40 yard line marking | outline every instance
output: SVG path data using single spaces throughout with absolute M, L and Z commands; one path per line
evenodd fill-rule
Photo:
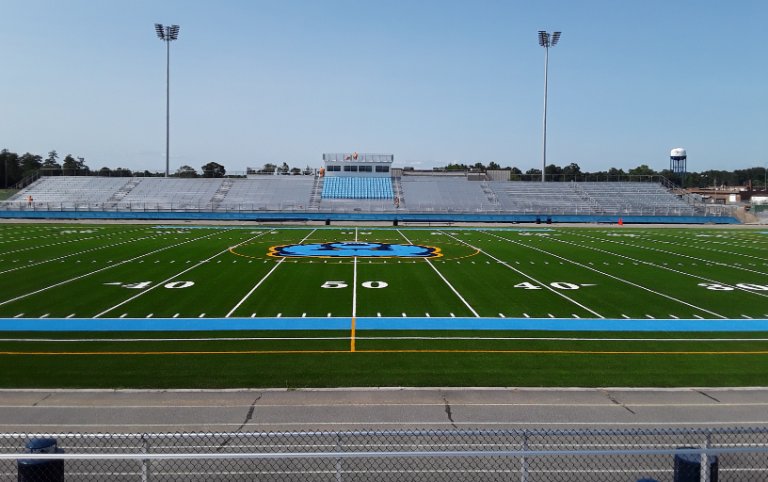
M 671 296 L 651 289 L 635 283 L 599 270 L 575 261 L 563 257 L 548 251 L 521 243 L 504 237 L 489 233 L 493 236 L 511 243 L 551 256 L 602 275 L 615 280 L 665 298 L 675 302 L 680 303 L 689 307 L 723 319 L 728 318 L 722 315 Z M 564 242 L 568 244 L 573 244 L 560 240 L 554 240 L 560 242 Z
M 225 316 L 225 318 L 230 318 L 235 311 L 260 287 L 263 283 L 282 263 L 286 258 L 281 258 L 269 272 L 260 280 L 256 284 Z M 313 229 L 309 234 L 302 239 L 299 243 L 300 244 L 307 240 L 318 229 Z
M 423 258 L 427 263 L 435 272 L 446 284 L 451 290 L 462 302 L 471 312 L 478 319 L 480 316 L 474 309 L 455 288 L 439 271 L 428 258 Z M 398 229 L 397 231 L 408 243 L 412 245 L 413 243 Z
M 478 251 L 484 254 L 500 264 L 531 280 L 553 293 L 571 302 L 572 303 L 602 319 L 606 318 L 599 313 L 591 309 L 562 293 L 554 289 L 547 284 L 541 282 L 529 275 L 515 268 L 509 264 L 497 258 L 489 253 L 458 238 L 451 234 L 446 232 L 445 234 L 457 241 Z
M 202 265 L 219 256 L 228 252 L 231 247 L 229 247 L 204 260 L 199 262 L 192 266 L 182 271 L 177 273 L 163 281 L 150 287 L 131 297 L 93 316 L 93 318 L 98 318 L 105 314 L 138 298 L 153 290 L 170 282 L 182 275 Z M 265 231 L 236 245 L 235 247 L 242 245 L 265 234 L 267 232 Z
M 25 294 L 11 299 L 0 302 L 0 306 L 43 292 L 98 273 L 104 271 L 108 270 L 139 259 L 154 254 L 176 247 L 213 236 L 220 233 L 217 232 L 179 243 L 161 248 L 108 266 L 76 277 L 71 278 Z

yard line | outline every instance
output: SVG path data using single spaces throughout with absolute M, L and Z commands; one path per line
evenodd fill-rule
M 553 241 L 592 250 L 613 256 L 620 257 L 638 263 L 665 270 L 704 281 L 730 287 L 737 290 L 758 296 L 768 298 L 768 294 L 764 294 L 746 289 L 738 286 L 686 272 L 675 269 L 648 261 L 641 260 L 617 253 L 594 247 L 580 244 L 575 242 L 566 241 L 562 239 L 550 238 Z M 531 249 L 537 249 L 530 246 Z M 511 242 L 515 241 L 507 240 Z M 724 266 L 731 267 L 729 265 Z
M 111 269 L 136 260 L 173 248 L 213 236 L 219 233 L 215 232 L 210 234 L 165 247 L 128 259 L 82 275 L 71 278 L 25 294 L 11 299 L 0 302 L 0 306 L 55 288 L 107 270 Z
M 260 280 L 256 284 L 225 316 L 225 318 L 229 318 L 263 283 L 282 263 L 286 258 L 281 258 L 269 272 Z M 315 228 L 305 237 L 298 243 L 302 243 L 312 235 L 317 229 Z
M 520 246 L 540 252 L 597 273 L 615 280 L 643 290 L 682 304 L 723 319 L 727 318 L 726 316 L 716 313 L 663 293 L 651 289 L 622 278 L 615 276 L 579 262 L 563 257 L 549 251 L 522 243 L 500 236 L 492 234 L 498 238 Z M 561 242 L 572 245 L 581 246 L 575 243 L 572 243 L 558 239 L 553 239 L 553 241 Z M 602 251 L 600 249 L 583 246 L 586 248 Z
M 525 273 L 485 251 L 462 240 L 448 233 L 445 233 L 455 240 L 480 252 L 489 257 L 498 263 L 534 282 L 558 296 L 563 298 L 598 317 L 604 320 L 604 316 L 551 287 L 549 284 L 541 282 L 535 278 Z M 506 239 L 499 236 L 493 235 L 501 239 Z
M 352 313 L 351 315 L 353 319 L 357 316 L 357 285 L 358 271 L 357 267 L 358 263 L 358 257 L 354 255 L 353 260 L 353 278 L 352 301 Z M 356 232 L 357 234 L 357 227 Z
M 98 250 L 111 248 L 134 242 L 141 241 L 154 238 L 150 236 L 146 236 L 146 237 L 129 240 L 109 245 L 92 248 L 47 260 L 21 266 L 3 271 L 0 271 L 0 275 L 23 269 L 25 269 L 61 260 L 75 256 L 86 254 Z
M 75 243 L 107 237 L 111 237 L 114 233 L 105 233 L 105 234 L 76 239 L 62 240 L 46 245 L 38 245 L 22 248 L 0 253 L 0 257 L 8 254 L 21 252 L 50 247 L 59 246 L 64 244 Z M 135 229 L 123 231 L 120 232 L 120 235 L 146 231 L 143 228 L 141 229 Z M 43 236 L 22 239 L 27 242 L 39 238 L 50 239 L 50 233 Z M 21 240 L 9 240 L 5 241 L 0 241 L 0 244 L 12 242 L 23 241 Z
M 766 272 L 758 271 L 743 267 L 739 264 L 729 264 L 712 260 L 697 257 L 675 252 L 663 250 L 658 248 L 616 241 L 617 240 L 597 238 L 579 233 L 574 233 L 575 235 L 586 238 L 609 242 L 615 244 L 638 248 L 690 259 L 698 261 L 726 267 L 732 269 L 737 269 L 765 276 L 768 275 Z M 699 249 L 708 250 L 730 255 L 740 255 L 764 261 L 767 259 L 758 257 L 714 249 L 702 248 L 696 247 Z M 676 244 L 671 242 L 655 240 L 655 242 L 667 244 Z
M 423 258 L 426 262 L 438 275 L 447 285 L 453 292 L 471 312 L 475 317 L 481 317 L 474 309 L 463 297 L 443 275 L 439 271 L 428 258 Z M 414 245 L 399 229 L 397 231 L 409 244 Z
M 93 316 L 93 318 L 98 318 L 113 310 L 126 304 L 142 296 L 151 291 L 172 281 L 182 275 L 200 266 L 221 255 L 229 252 L 232 248 L 240 246 L 253 240 L 265 234 L 265 231 L 234 246 L 228 247 L 212 256 L 189 267 L 158 283 L 153 285 L 133 296 Z

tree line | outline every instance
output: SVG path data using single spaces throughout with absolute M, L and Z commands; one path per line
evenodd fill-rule
M 545 167 L 545 178 L 554 181 L 619 179 L 628 176 L 662 176 L 684 187 L 698 187 L 743 186 L 766 189 L 766 181 L 768 174 L 765 167 L 753 167 L 745 169 L 727 170 L 710 170 L 687 173 L 683 176 L 668 169 L 657 171 L 645 164 L 626 170 L 613 167 L 607 170 L 587 172 L 582 170 L 576 162 L 563 166 L 552 164 Z M 28 153 L 20 155 L 3 148 L 0 152 L 0 181 L 4 188 L 12 187 L 26 178 L 38 175 L 90 175 L 116 177 L 163 177 L 164 173 L 146 171 L 135 171 L 120 167 L 113 169 L 103 167 L 94 171 L 87 166 L 83 158 L 67 154 L 59 163 L 59 153 L 55 150 L 50 151 L 45 159 L 39 155 Z M 491 170 L 510 170 L 510 180 L 537 180 L 541 178 L 541 169 L 532 168 L 524 172 L 516 167 L 502 167 L 492 160 L 488 165 L 478 162 L 473 164 L 457 163 L 450 163 L 445 166 L 434 168 L 435 172 L 456 170 L 480 172 Z M 220 178 L 226 175 L 226 167 L 216 162 L 209 162 L 202 166 L 199 171 L 188 165 L 183 165 L 170 175 L 175 177 L 192 178 Z M 308 165 L 304 170 L 296 167 L 290 168 L 286 162 L 281 165 L 268 163 L 253 173 L 308 174 L 313 172 Z
M 3 148 L 0 152 L 0 181 L 4 188 L 12 187 L 24 179 L 39 175 L 87 175 L 111 177 L 130 177 L 134 176 L 153 177 L 163 177 L 164 173 L 146 171 L 133 171 L 129 169 L 120 167 L 114 169 L 103 167 L 97 170 L 93 170 L 86 165 L 84 158 L 67 154 L 59 163 L 59 153 L 55 150 L 50 151 L 45 158 L 37 154 L 27 153 L 21 155 Z M 184 165 L 170 175 L 177 177 L 202 177 L 206 178 L 223 177 L 227 174 L 224 166 L 215 162 L 210 162 L 200 167 L 200 172 L 190 166 Z
M 645 164 L 626 170 L 613 167 L 607 170 L 597 171 L 582 171 L 578 163 L 571 163 L 565 166 L 560 166 L 552 164 L 546 166 L 545 173 L 547 180 L 557 181 L 584 180 L 596 180 L 617 179 L 629 176 L 662 176 L 679 185 L 692 188 L 745 186 L 749 187 L 766 189 L 766 179 L 768 179 L 768 172 L 766 167 L 753 167 L 745 169 L 727 170 L 709 170 L 697 172 L 688 172 L 683 175 L 674 172 L 668 169 L 657 171 Z M 488 165 L 478 162 L 474 164 L 450 163 L 443 167 L 433 168 L 437 171 L 445 171 L 458 170 L 474 172 L 486 172 L 490 170 L 505 170 L 510 171 L 510 180 L 536 180 L 541 179 L 541 169 L 529 169 L 524 172 L 516 167 L 502 167 L 497 163 L 492 161 Z

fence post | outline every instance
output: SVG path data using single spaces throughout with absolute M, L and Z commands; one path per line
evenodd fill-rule
M 151 480 L 150 469 L 150 465 L 151 461 L 148 459 L 142 459 L 141 474 L 141 478 L 142 482 L 148 482 Z M 150 441 L 148 436 L 146 433 L 142 435 L 142 453 L 150 453 L 151 448 L 150 445 Z
M 710 482 L 711 469 L 709 462 L 709 456 L 707 452 L 701 452 L 700 471 L 700 482 Z M 705 437 L 704 446 L 705 450 L 710 448 L 711 442 L 711 434 L 708 430 Z
M 524 454 L 521 457 L 521 467 L 520 482 L 527 482 L 528 478 L 528 461 Z M 522 451 L 527 453 L 528 447 L 528 432 L 524 430 L 523 435 Z
M 335 467 L 336 471 L 335 474 L 335 478 L 336 482 L 342 482 L 342 467 L 341 458 L 336 458 L 336 462 Z M 341 434 L 337 432 L 336 437 L 336 451 L 341 453 Z

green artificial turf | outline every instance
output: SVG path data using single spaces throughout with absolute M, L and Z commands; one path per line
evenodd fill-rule
M 764 385 L 768 347 L 764 333 L 739 333 L 739 327 L 768 316 L 768 235 L 760 230 L 604 227 L 535 229 L 419 229 L 239 227 L 235 229 L 116 225 L 0 224 L 0 329 L 10 330 L 17 319 L 65 318 L 86 319 L 209 318 L 370 317 L 605 318 L 616 319 L 617 328 L 631 329 L 635 319 L 733 319 L 733 333 L 649 333 L 433 331 L 357 331 L 352 353 L 352 331 L 82 333 L 66 332 L 0 332 L 0 387 L 142 387 L 163 388 L 393 386 L 721 386 Z M 277 245 L 342 242 L 412 244 L 439 248 L 442 256 L 430 259 L 388 258 L 278 258 L 267 255 Z M 40 340 L 100 340 L 57 342 Z

